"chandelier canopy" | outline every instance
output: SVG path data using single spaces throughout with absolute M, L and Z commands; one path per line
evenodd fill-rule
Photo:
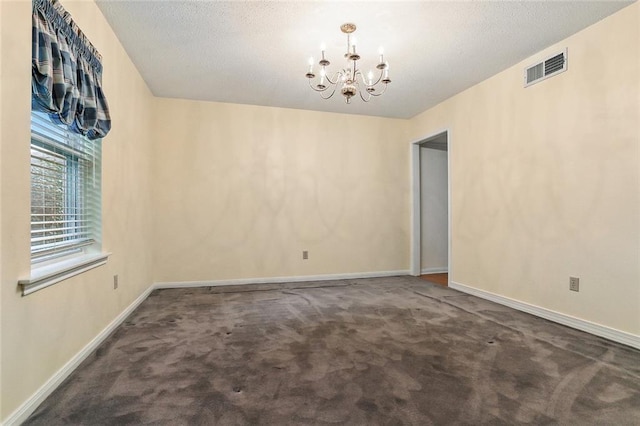
M 317 84 L 312 81 L 316 77 L 313 58 L 309 58 L 309 70 L 306 74 L 310 86 L 314 91 L 319 92 L 323 99 L 330 99 L 339 87 L 342 94 L 345 98 L 346 104 L 350 103 L 352 97 L 358 94 L 364 102 L 369 102 L 371 98 L 382 95 L 391 81 L 389 77 L 389 65 L 384 59 L 383 51 L 380 47 L 379 56 L 379 61 L 375 68 L 380 72 L 375 81 L 373 71 L 369 71 L 366 79 L 358 67 L 358 62 L 361 58 L 356 49 L 356 40 L 350 36 L 356 29 L 356 25 L 352 23 L 346 23 L 340 26 L 341 31 L 347 35 L 347 50 L 344 55 L 346 62 L 344 67 L 331 75 L 327 68 L 331 62 L 325 58 L 325 46 L 321 46 L 321 58 L 318 64 L 320 68 Z

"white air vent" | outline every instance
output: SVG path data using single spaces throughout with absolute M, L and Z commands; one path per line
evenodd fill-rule
M 563 51 L 552 55 L 548 57 L 541 62 L 528 67 L 525 70 L 524 80 L 526 87 L 563 72 L 567 70 L 567 49 Z

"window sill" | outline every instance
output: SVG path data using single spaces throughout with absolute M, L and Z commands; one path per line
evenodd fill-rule
M 101 253 L 81 256 L 53 264 L 39 267 L 32 269 L 30 278 L 17 282 L 22 289 L 22 295 L 25 296 L 54 284 L 102 265 L 106 264 L 110 253 Z

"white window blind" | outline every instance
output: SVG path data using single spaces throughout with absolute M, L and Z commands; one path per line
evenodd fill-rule
M 31 256 L 33 263 L 71 254 L 99 250 L 101 232 L 101 141 L 90 141 L 78 134 L 67 130 L 65 126 L 54 124 L 46 114 L 32 111 L 31 118 Z

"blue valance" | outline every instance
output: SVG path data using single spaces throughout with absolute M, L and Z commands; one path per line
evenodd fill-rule
M 57 0 L 33 0 L 32 27 L 32 109 L 48 113 L 54 122 L 64 124 L 73 131 L 93 140 L 106 136 L 112 126 L 107 102 L 102 89 L 102 59 L 99 53 L 72 19 L 70 15 Z

